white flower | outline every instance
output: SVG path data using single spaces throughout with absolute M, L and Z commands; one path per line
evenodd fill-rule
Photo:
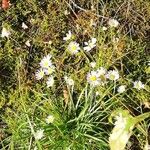
M 7 39 L 10 35 L 10 32 L 5 28 L 3 26 L 1 35 L 2 39 L 3 37 L 7 37 Z
M 54 65 L 50 65 L 49 67 L 44 69 L 45 74 L 47 75 L 51 75 L 55 70 L 55 66 Z
M 126 89 L 125 90 L 126 86 L 124 85 L 120 85 L 122 86 L 119 86 L 117 90 L 119 94 L 120 93 L 123 93 Z
M 110 27 L 116 27 L 120 24 L 119 23 L 117 20 L 113 19 L 109 19 L 108 24 Z
M 87 80 L 92 86 L 96 86 L 99 85 L 101 81 L 97 72 L 98 71 L 91 71 L 91 72 L 87 74 Z
M 96 64 L 96 62 L 91 62 L 90 65 L 92 68 L 95 68 Z
M 28 27 L 23 21 L 22 23 L 22 27 L 23 29 L 27 29 Z
M 25 43 L 26 46 L 30 47 L 31 45 L 29 40 L 28 39 Z
M 140 81 L 136 81 L 132 84 L 134 84 L 134 88 L 138 89 L 139 90 L 144 89 L 144 84 Z
M 43 78 L 44 77 L 44 73 L 43 69 L 41 69 L 37 71 L 35 75 L 37 80 L 39 80 Z
M 66 16 L 70 14 L 71 13 L 67 11 L 69 10 L 65 10 L 64 13 Z
M 108 30 L 107 29 L 107 27 L 103 26 L 102 29 L 104 31 Z
M 96 40 L 97 42 L 96 38 L 93 38 L 87 42 L 85 42 L 83 43 L 87 46 L 84 47 L 84 50 L 88 52 L 95 47 L 96 47 Z
M 71 42 L 70 42 L 67 48 L 67 49 L 71 54 L 75 54 L 79 52 L 78 51 L 80 50 L 79 44 L 77 42 L 73 41 Z
M 44 130 L 40 129 L 41 130 L 37 130 L 37 132 L 35 134 L 35 139 L 38 140 L 39 140 L 45 135 L 43 134 Z
M 100 94 L 97 90 L 96 92 L 96 96 L 99 96 Z
M 111 80 L 115 80 L 114 81 L 118 79 L 119 79 L 119 74 L 117 70 L 111 70 L 107 72 L 109 73 L 105 76 Z
M 50 76 L 47 81 L 47 83 L 46 81 L 47 87 L 52 87 L 54 84 L 54 77 L 52 76 Z
M 66 82 L 69 86 L 73 86 L 74 84 L 74 80 L 72 78 L 65 76 L 64 78 Z
M 69 30 L 67 34 L 66 33 L 66 37 L 63 38 L 63 40 L 67 41 L 71 39 L 72 35 L 71 31 Z
M 46 56 L 41 60 L 40 65 L 42 68 L 47 69 L 52 65 L 50 58 L 51 58 L 51 55 L 48 55 Z
M 49 124 L 54 122 L 54 116 L 53 115 L 49 115 L 46 119 L 46 123 Z

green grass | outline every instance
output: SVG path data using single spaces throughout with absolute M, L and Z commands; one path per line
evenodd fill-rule
M 8 149 L 13 150 L 25 149 L 26 150 L 31 150 L 37 147 L 38 149 L 57 150 L 110 150 L 109 138 L 114 128 L 115 117 L 120 112 L 129 112 L 125 116 L 136 120 L 136 123 L 131 131 L 131 136 L 126 146 L 127 150 L 144 150 L 146 143 L 150 142 L 149 136 L 150 132 L 149 124 L 150 96 L 150 67 L 148 64 L 150 60 L 149 45 L 149 32 L 150 4 L 149 0 L 121 1 L 123 0 L 104 0 L 95 1 L 89 0 L 74 1 L 64 0 L 62 1 L 58 0 L 54 1 L 46 0 L 40 1 L 36 0 L 14 1 L 12 0 L 10 8 L 6 10 L 0 10 L 0 23 L 1 21 L 0 32 L 4 26 L 12 33 L 8 38 L 4 38 L 0 37 L 0 131 L 0 149 L 4 150 Z M 107 80 L 107 83 L 103 86 L 92 87 L 87 81 L 87 73 L 102 66 L 108 70 L 117 69 L 120 75 L 119 79 L 115 82 Z M 47 88 L 46 83 L 47 78 L 37 81 L 35 77 L 35 73 L 39 67 L 40 60 L 49 53 L 52 55 L 52 61 L 55 66 L 54 78 L 55 82 L 53 87 Z M 66 50 L 69 43 L 62 40 L 65 35 L 70 29 L 74 36 L 72 40 L 80 43 L 81 51 L 76 55 L 72 55 Z M 84 43 L 93 37 L 97 39 L 97 46 L 88 53 L 83 50 Z M 120 25 L 116 28 L 109 28 L 107 23 L 110 18 L 118 19 Z M 141 90 L 133 89 L 133 81 L 139 80 L 145 84 L 145 88 Z M 65 75 L 70 76 L 75 82 L 74 86 L 67 85 L 64 79 Z M 36 131 L 40 129 L 44 129 L 44 136 L 41 140 L 36 140 Z M 54 122 L 48 125 L 45 120 L 49 114 L 54 116 Z M 123 93 L 118 93 L 117 88 L 121 85 L 126 85 L 126 91 Z M 90 65 L 92 61 L 96 61 L 96 66 L 93 70 Z M 24 30 L 21 26 L 23 21 L 29 28 Z M 97 26 L 90 26 L 91 19 L 95 22 Z M 31 46 L 29 47 L 24 44 L 29 39 Z M 108 28 L 105 32 L 102 29 L 103 25 Z M 65 15 L 66 10 L 71 14 Z M 46 44 L 49 40 L 53 44 Z M 113 39 L 118 38 L 118 43 Z M 94 9 L 90 8 L 92 4 Z

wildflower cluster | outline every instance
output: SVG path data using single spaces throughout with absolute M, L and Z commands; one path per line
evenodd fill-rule
M 67 47 L 67 51 L 71 54 L 73 55 L 74 54 L 78 53 L 81 48 L 80 47 L 79 43 L 78 43 L 75 41 L 70 41 L 70 42 Z M 86 50 L 84 51 L 88 52 L 94 48 L 95 46 L 96 48 L 96 40 L 97 42 L 96 38 L 90 38 L 92 39 L 87 42 L 84 42 L 85 47 L 84 45 L 83 50 Z M 71 40 L 72 36 L 73 37 L 71 32 L 70 29 L 66 35 L 67 36 L 62 38 L 64 39 L 62 40 L 67 41 Z
M 41 60 L 40 65 L 41 68 L 37 71 L 35 75 L 37 80 L 39 80 L 43 78 L 45 74 L 46 75 L 49 76 L 46 83 L 47 83 L 47 87 L 52 87 L 54 83 L 54 79 L 53 75 L 52 75 L 55 70 L 55 66 L 52 64 L 51 57 L 52 57 L 50 54 L 46 56 Z
M 118 70 L 111 70 L 107 71 L 104 67 L 101 67 L 95 71 L 92 71 L 87 74 L 87 80 L 90 85 L 95 86 L 104 85 L 106 82 L 108 78 L 111 81 L 117 81 L 119 78 L 119 74 Z M 134 83 L 133 81 L 133 86 L 134 88 L 139 90 L 144 89 L 144 84 L 140 81 L 135 81 Z M 126 88 L 126 85 L 120 85 L 117 90 L 118 93 L 122 93 L 125 92 Z M 95 64 L 97 63 L 93 62 L 89 64 L 91 65 L 91 67 L 93 68 L 97 65 Z
M 87 74 L 87 81 L 93 86 L 104 85 L 106 82 L 107 78 L 110 80 L 115 81 L 119 79 L 119 72 L 116 70 L 111 70 L 107 72 L 107 70 L 105 68 L 101 67 L 95 71 L 92 71 Z

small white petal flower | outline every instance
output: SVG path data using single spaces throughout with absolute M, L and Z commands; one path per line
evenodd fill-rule
M 69 86 L 73 86 L 74 84 L 74 80 L 72 78 L 65 76 L 64 78 L 66 82 Z
M 120 24 L 119 23 L 117 20 L 113 19 L 109 19 L 108 24 L 110 27 L 116 27 Z
M 31 45 L 29 40 L 28 39 L 25 43 L 26 46 L 30 47 Z
M 79 44 L 77 42 L 73 41 L 71 42 L 70 42 L 67 48 L 67 49 L 71 54 L 75 54 L 79 52 L 78 51 L 80 50 Z
M 50 65 L 49 67 L 44 69 L 45 74 L 47 75 L 51 75 L 55 70 L 55 66 L 54 65 Z
M 43 78 L 44 77 L 44 73 L 43 69 L 41 69 L 37 71 L 35 75 L 37 80 L 39 80 Z
M 87 76 L 87 81 L 93 86 L 101 85 L 100 84 L 101 81 L 98 74 L 97 71 L 92 71 L 88 73 Z
M 100 94 L 97 90 L 96 92 L 96 96 L 99 96 Z
M 46 81 L 47 87 L 52 87 L 54 84 L 54 77 L 52 76 L 50 76 L 47 81 L 47 83 Z
M 65 35 L 67 36 L 62 39 L 65 41 L 67 41 L 71 39 L 72 35 L 71 31 L 69 30 L 67 34 Z
M 10 32 L 5 28 L 3 26 L 1 35 L 2 39 L 3 37 L 7 37 L 7 39 L 10 35 Z
M 64 13 L 66 16 L 70 14 L 71 13 L 67 11 L 69 10 L 65 10 Z
M 107 27 L 103 26 L 102 29 L 104 31 L 108 30 L 107 29 Z
M 96 67 L 96 62 L 91 62 L 90 65 L 93 69 L 94 68 Z
M 28 27 L 23 21 L 22 26 L 22 28 L 25 29 L 29 28 Z
M 119 74 L 117 70 L 111 70 L 107 72 L 109 73 L 105 76 L 111 80 L 115 80 L 114 81 L 118 79 L 119 79 Z
M 53 115 L 49 115 L 46 119 L 46 123 L 49 124 L 54 122 L 54 116 Z
M 132 84 L 134 84 L 134 88 L 138 89 L 139 90 L 144 89 L 144 84 L 140 81 L 136 81 Z
M 85 42 L 83 43 L 87 46 L 84 47 L 84 50 L 88 52 L 95 47 L 96 47 L 96 40 L 97 42 L 96 38 L 93 38 L 87 42 Z
M 48 55 L 46 56 L 41 60 L 40 65 L 42 68 L 47 69 L 52 65 L 52 63 L 50 59 L 51 57 L 51 55 Z
M 126 86 L 124 85 L 122 85 L 118 87 L 118 90 L 117 88 L 118 93 L 122 93 L 126 90 Z
M 37 132 L 35 134 L 35 139 L 38 140 L 42 139 L 43 135 L 44 137 L 44 132 L 43 134 L 44 130 L 40 129 L 41 130 L 37 130 Z

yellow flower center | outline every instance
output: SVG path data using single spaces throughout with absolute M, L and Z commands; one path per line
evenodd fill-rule
M 48 61 L 45 61 L 44 63 L 44 67 L 49 67 L 49 65 Z
M 78 48 L 77 47 L 76 45 L 72 45 L 71 50 L 74 51 Z
M 91 76 L 90 79 L 92 81 L 96 81 L 97 80 L 96 76 Z
M 112 73 L 112 75 L 110 75 L 110 79 L 113 80 L 115 79 L 115 77 Z
M 44 74 L 44 72 L 42 71 L 38 74 L 41 76 L 45 75 Z

